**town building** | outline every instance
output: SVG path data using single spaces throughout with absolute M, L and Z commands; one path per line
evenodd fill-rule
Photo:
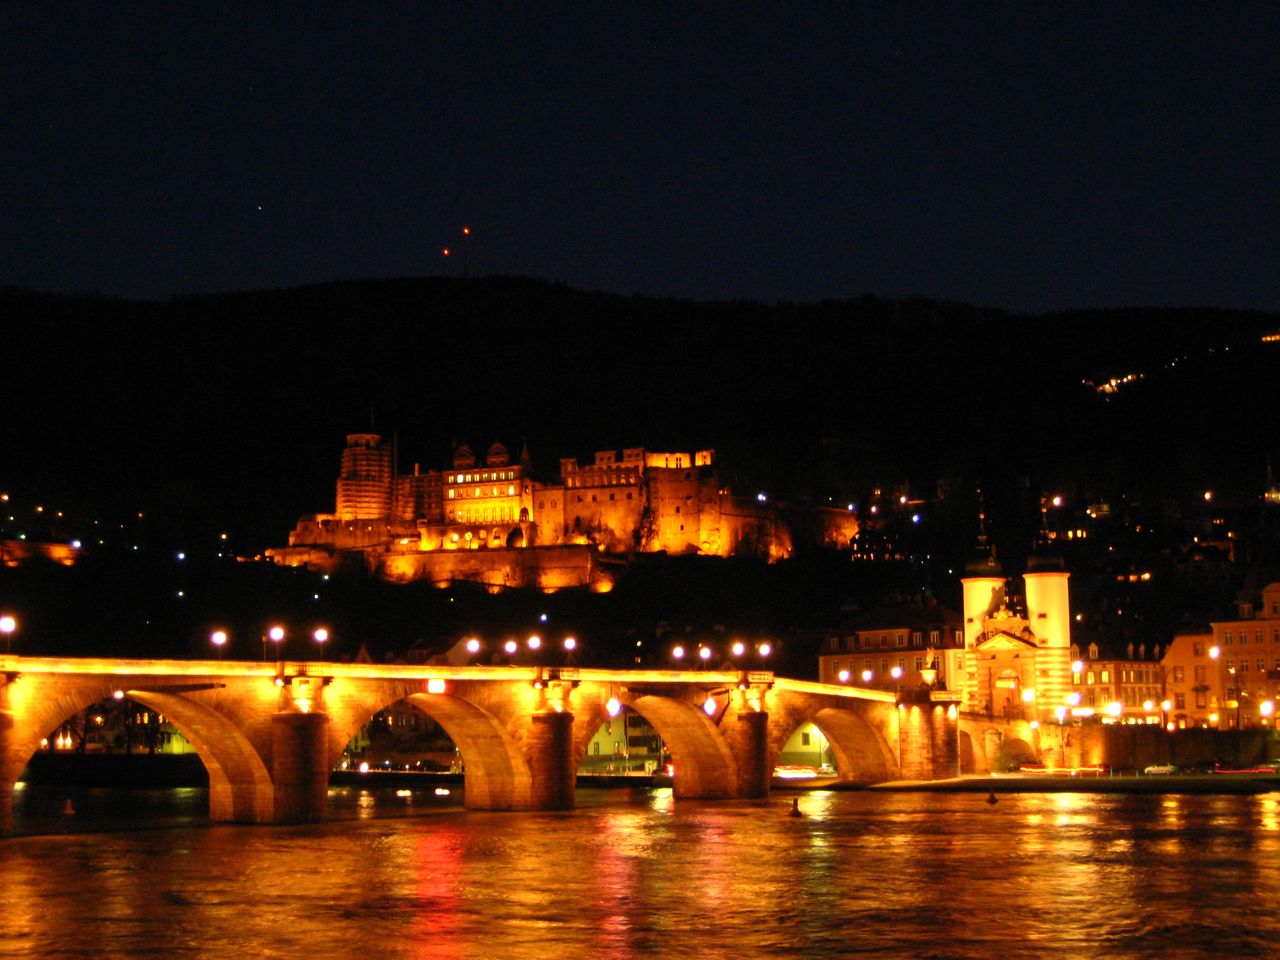
M 1280 581 L 1266 585 L 1259 594 L 1247 593 L 1236 604 L 1236 618 L 1211 622 L 1212 642 L 1209 652 L 1216 666 L 1216 685 L 1221 692 L 1218 726 L 1222 728 L 1243 728 L 1272 725 L 1276 702 L 1280 694 Z
M 1166 688 L 1161 646 L 1157 644 L 1122 642 L 1103 636 L 1091 636 L 1084 631 L 1071 646 L 1072 691 L 1070 701 L 1073 715 L 1109 718 L 1118 722 L 1167 723 L 1174 716 L 1173 703 Z
M 1166 647 L 1162 660 L 1164 691 L 1162 702 L 1168 702 L 1167 721 L 1176 729 L 1219 727 L 1224 696 L 1212 629 L 1206 625 L 1177 633 Z
M 855 616 L 838 629 L 824 631 L 819 654 L 819 678 L 820 682 L 845 684 L 872 689 L 914 691 L 923 685 L 943 689 L 959 689 L 965 676 L 962 619 L 959 614 L 938 604 L 877 607 Z

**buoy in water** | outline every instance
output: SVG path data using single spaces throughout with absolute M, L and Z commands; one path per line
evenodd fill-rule
M 792 807 L 789 814 L 792 817 L 798 818 L 803 816 L 799 808 L 798 802 L 798 798 L 793 798 Z
M 998 803 L 998 799 L 994 791 L 991 791 L 988 797 L 986 802 L 989 804 L 994 804 Z

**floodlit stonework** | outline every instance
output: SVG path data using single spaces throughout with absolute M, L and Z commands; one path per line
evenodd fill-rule
M 793 549 L 793 532 L 779 505 L 763 495 L 738 497 L 722 482 L 713 451 L 656 452 L 638 448 L 598 451 L 589 465 L 563 457 L 555 482 L 533 479 L 527 449 L 513 462 L 506 447 L 495 441 L 480 458 L 468 445 L 456 446 L 448 468 L 399 474 L 394 446 L 376 434 L 351 434 L 342 456 L 334 513 L 303 516 L 290 534 L 288 546 L 267 551 L 277 563 L 329 572 L 353 560 L 390 581 L 429 580 L 443 585 L 458 580 L 481 582 L 495 590 L 512 587 L 609 589 L 613 582 L 600 557 L 657 552 L 727 557 L 748 556 L 771 562 L 788 557 Z M 807 533 L 825 545 L 847 548 L 857 531 L 857 520 L 849 510 L 811 509 Z

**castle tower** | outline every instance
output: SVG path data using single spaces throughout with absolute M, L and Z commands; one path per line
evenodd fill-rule
M 1037 708 L 1042 713 L 1052 713 L 1055 708 L 1066 705 L 1066 699 L 1072 688 L 1070 649 L 1071 643 L 1070 627 L 1071 619 L 1067 573 L 1061 556 L 1047 549 L 1047 543 L 1042 542 L 1030 559 L 1024 578 L 1028 621 L 1036 637 Z
M 983 631 L 985 618 L 1000 607 L 1005 598 L 1006 581 L 1001 567 L 996 559 L 994 547 L 989 544 L 985 529 L 985 514 L 979 512 L 979 533 L 973 557 L 965 567 L 966 576 L 962 578 L 965 650 L 973 649 Z
M 390 445 L 382 443 L 380 434 L 352 434 L 347 436 L 347 445 L 343 452 L 337 487 L 335 513 L 340 521 L 389 518 L 392 509 L 393 481 L 392 451 Z
M 988 543 L 985 528 L 985 514 L 980 513 L 978 542 L 973 557 L 965 568 L 966 576 L 962 578 L 964 631 L 964 655 L 965 673 L 963 685 L 965 710 L 977 711 L 980 700 L 978 659 L 976 647 L 983 635 L 987 617 L 1003 605 L 1006 591 L 1006 581 L 1001 567 L 996 559 L 994 547 Z

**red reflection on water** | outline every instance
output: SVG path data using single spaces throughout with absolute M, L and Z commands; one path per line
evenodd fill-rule
M 417 870 L 415 890 L 419 913 L 413 925 L 413 941 L 416 946 L 416 955 L 423 958 L 443 958 L 462 957 L 467 953 L 465 932 L 461 929 L 465 907 L 460 889 L 464 867 L 462 852 L 465 840 L 463 832 L 455 826 L 442 823 L 433 825 L 431 831 L 420 836 L 414 848 L 414 859 Z

